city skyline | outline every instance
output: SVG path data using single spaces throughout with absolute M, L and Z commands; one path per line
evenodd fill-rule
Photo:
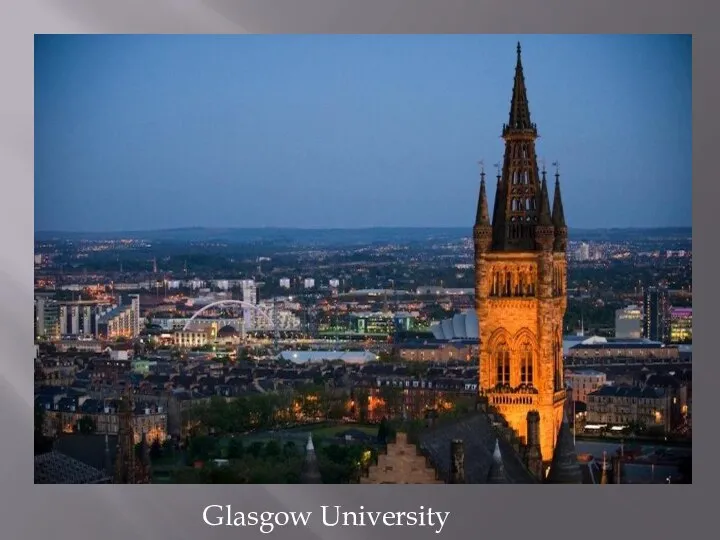
M 36 167 L 35 228 L 41 230 L 102 232 L 186 228 L 340 228 L 471 227 L 479 182 L 478 160 L 483 160 L 488 178 L 494 178 L 493 164 L 502 160 L 501 127 L 507 120 L 516 42 L 521 41 L 531 110 L 540 134 L 539 155 L 548 165 L 559 160 L 569 229 L 691 226 L 691 37 L 675 36 L 36 36 Z M 489 181 L 488 198 L 494 200 L 494 181 Z

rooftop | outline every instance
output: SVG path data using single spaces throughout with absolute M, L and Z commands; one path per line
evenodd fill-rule
M 427 454 L 442 479 L 449 479 L 451 454 L 450 447 L 452 440 L 462 440 L 465 456 L 464 463 L 466 483 L 486 484 L 493 461 L 493 453 L 498 439 L 508 483 L 525 484 L 539 483 L 526 467 L 516 452 L 496 431 L 485 414 L 475 413 L 451 423 L 440 425 L 421 434 L 419 448 Z
M 621 397 L 657 399 L 663 396 L 664 392 L 660 389 L 649 387 L 626 386 L 604 386 L 588 395 L 590 396 L 603 397 Z
M 110 477 L 104 472 L 56 451 L 52 451 L 47 453 L 35 456 L 34 465 L 34 484 L 89 484 L 110 483 Z

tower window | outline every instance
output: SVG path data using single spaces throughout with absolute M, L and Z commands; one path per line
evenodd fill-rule
M 532 385 L 533 383 L 533 357 L 532 348 L 529 343 L 525 343 L 522 348 L 521 353 L 521 384 Z
M 562 379 L 562 359 L 561 346 L 560 342 L 556 336 L 553 343 L 554 355 L 554 385 L 556 391 L 561 390 L 563 382 Z
M 497 371 L 496 375 L 497 379 L 497 384 L 502 385 L 506 385 L 510 384 L 510 357 L 508 348 L 506 344 L 503 343 L 498 346 L 496 354 L 496 365 Z

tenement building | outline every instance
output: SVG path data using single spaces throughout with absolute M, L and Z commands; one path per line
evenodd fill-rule
M 677 399 L 673 400 L 673 396 L 670 389 L 630 386 L 606 386 L 588 395 L 587 423 L 591 424 L 613 426 L 640 426 L 652 430 L 657 430 L 668 433 L 674 427 L 672 421 L 677 415 L 673 413 L 673 401 L 677 404 Z
M 505 153 L 502 167 L 498 169 L 496 193 L 492 216 L 489 212 L 484 170 L 482 176 L 474 232 L 475 258 L 475 299 L 479 330 L 479 379 L 481 391 L 488 399 L 490 405 L 496 407 L 523 440 L 528 440 L 527 422 L 528 412 L 539 414 L 540 453 L 543 461 L 548 461 L 552 456 L 562 419 L 566 395 L 563 379 L 562 324 L 566 306 L 567 263 L 566 258 L 567 234 L 559 183 L 559 169 L 555 174 L 554 202 L 551 206 L 545 167 L 538 168 L 535 144 L 539 132 L 531 119 L 519 44 L 509 119 L 502 132 L 505 143 Z

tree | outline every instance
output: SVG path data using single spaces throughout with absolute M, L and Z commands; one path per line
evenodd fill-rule
M 274 440 L 271 440 L 266 443 L 264 450 L 264 455 L 269 458 L 276 459 L 281 456 L 282 452 L 282 448 L 278 442 Z
M 231 484 L 246 483 L 245 479 L 239 474 L 237 470 L 230 467 L 225 466 L 207 465 L 201 471 L 200 476 L 202 483 L 215 484 Z
M 163 453 L 167 452 L 171 452 L 174 448 L 177 442 L 169 438 L 162 443 L 162 449 Z
M 364 389 L 359 389 L 354 392 L 354 400 L 355 404 L 354 406 L 357 416 L 359 423 L 366 423 L 368 420 L 368 408 L 369 392 Z
M 53 442 L 52 438 L 45 436 L 43 428 L 45 420 L 45 409 L 37 404 L 34 411 L 34 454 L 36 455 L 48 452 L 52 449 Z
M 686 457 L 681 460 L 678 467 L 678 470 L 682 476 L 685 483 L 692 483 L 692 457 Z
M 205 460 L 216 457 L 218 453 L 217 439 L 209 436 L 198 436 L 190 439 L 190 442 L 188 450 L 188 455 L 192 461 L 199 460 Z
M 256 441 L 249 445 L 248 450 L 247 448 L 247 453 L 254 458 L 258 458 L 262 453 L 264 449 L 264 445 L 262 442 Z
M 228 459 L 237 459 L 242 458 L 244 451 L 243 445 L 241 440 L 233 437 L 230 441 L 228 445 L 227 454 Z
M 460 416 L 467 414 L 475 410 L 475 398 L 464 396 L 460 396 L 455 398 L 453 405 L 452 413 L 455 415 Z
M 287 441 L 283 447 L 283 454 L 286 459 L 298 455 L 297 445 L 292 441 Z
M 379 397 L 384 401 L 384 414 L 391 417 L 395 417 L 400 416 L 403 410 L 403 401 L 404 395 L 401 389 L 393 386 L 381 386 L 379 392 Z
M 331 444 L 320 447 L 319 457 L 319 466 L 324 483 L 331 484 L 339 484 L 358 482 L 365 454 L 370 450 L 360 445 L 342 446 L 335 444 Z
M 239 349 L 237 357 L 237 361 L 240 363 L 241 362 L 247 362 L 251 360 L 250 354 L 248 348 L 243 347 Z
M 90 416 L 85 415 L 80 418 L 77 423 L 75 427 L 76 432 L 83 434 L 91 434 L 95 432 L 96 428 L 94 419 Z
M 155 439 L 152 443 L 150 447 L 150 457 L 153 461 L 159 459 L 162 455 L 162 447 L 158 439 Z
M 387 444 L 389 436 L 389 427 L 387 419 L 384 415 L 379 425 L 378 430 L 377 439 L 379 444 L 383 445 Z

